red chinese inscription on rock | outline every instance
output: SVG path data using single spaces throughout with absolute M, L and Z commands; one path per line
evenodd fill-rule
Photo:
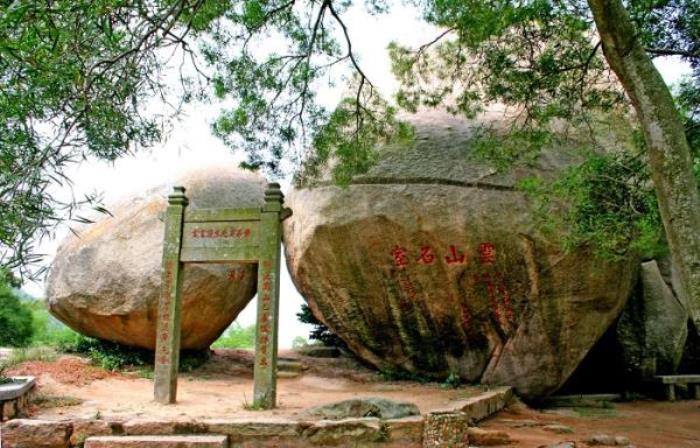
M 417 260 L 419 263 L 428 265 L 433 263 L 436 259 L 433 250 L 430 246 L 422 246 L 420 250 L 420 255 Z
M 240 281 L 244 280 L 246 271 L 245 268 L 241 267 L 235 267 L 237 268 L 230 269 L 226 278 L 230 281 Z
M 400 269 L 404 269 L 408 264 L 408 251 L 403 247 L 397 245 L 392 249 L 391 254 L 394 260 L 394 265 Z
M 485 242 L 480 244 L 479 249 L 479 260 L 482 265 L 488 265 L 493 264 L 496 260 L 496 249 L 494 244 L 490 242 Z
M 463 253 L 458 251 L 457 247 L 454 245 L 450 245 L 450 250 L 449 255 L 445 256 L 445 260 L 448 265 L 457 264 L 466 264 L 466 255 Z
M 480 275 L 475 275 L 475 281 L 486 285 L 490 306 L 494 319 L 501 324 L 505 324 L 514 321 L 514 313 L 510 301 L 510 297 L 506 282 L 502 275 L 499 273 L 492 274 L 488 273 L 484 273 Z

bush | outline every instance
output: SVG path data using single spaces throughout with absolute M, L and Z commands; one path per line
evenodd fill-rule
M 13 350 L 11 354 L 5 362 L 4 361 L 6 367 L 11 367 L 26 362 L 33 361 L 50 362 L 56 360 L 59 354 L 54 348 L 48 347 L 27 347 L 25 348 L 20 348 Z
M 240 348 L 244 349 L 253 348 L 255 344 L 255 331 L 256 333 L 255 325 L 251 325 L 247 327 L 242 327 L 239 323 L 235 322 L 211 345 L 215 348 Z
M 1 272 L 0 275 L 0 346 L 24 347 L 30 344 L 32 337 L 33 331 L 31 310 L 24 304 L 13 290 L 7 283 Z
M 313 325 L 314 327 L 310 334 L 310 339 L 321 342 L 324 346 L 334 347 L 347 348 L 345 342 L 336 335 L 313 315 L 308 305 L 302 303 L 301 310 L 297 315 L 299 321 L 305 323 Z
M 152 367 L 154 362 L 154 353 L 149 350 L 129 346 L 79 335 L 72 343 L 64 346 L 63 350 L 67 352 L 87 355 L 93 363 L 105 369 L 114 371 L 135 367 Z M 180 371 L 189 372 L 203 365 L 209 358 L 209 351 L 182 351 L 180 355 Z
M 0 365 L 0 385 L 5 384 L 12 382 L 12 379 L 6 376 L 5 371 L 5 367 L 4 365 Z
M 126 346 L 112 342 L 87 337 L 80 335 L 71 342 L 63 346 L 61 350 L 71 353 L 75 353 L 87 355 L 92 361 L 96 365 L 108 370 L 119 370 L 129 366 L 144 366 L 153 364 L 153 353 L 148 350 Z
M 308 341 L 303 337 L 301 336 L 297 336 L 293 339 L 292 344 L 292 348 L 296 349 L 308 346 Z
M 53 347 L 61 351 L 66 351 L 66 349 L 76 344 L 80 335 L 52 316 L 50 315 L 45 302 L 41 300 L 34 300 L 26 303 L 31 310 L 33 322 L 33 329 L 32 346 L 48 346 Z

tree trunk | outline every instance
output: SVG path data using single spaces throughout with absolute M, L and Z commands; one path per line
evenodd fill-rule
M 636 111 L 644 132 L 652 178 L 654 183 L 661 215 L 673 261 L 679 274 L 681 285 L 688 300 L 687 306 L 696 329 L 700 334 L 700 197 L 697 183 L 693 174 L 690 152 L 680 115 L 676 109 L 670 91 L 637 38 L 637 32 L 621 0 L 588 0 L 599 32 L 606 59 L 620 80 Z

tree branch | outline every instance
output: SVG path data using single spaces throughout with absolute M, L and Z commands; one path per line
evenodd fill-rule
M 700 58 L 700 53 L 678 49 L 668 48 L 646 48 L 645 50 L 651 54 L 655 57 L 664 56 L 679 56 L 692 59 Z

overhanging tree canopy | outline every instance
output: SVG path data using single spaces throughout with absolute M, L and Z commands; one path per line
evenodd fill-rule
M 335 159 L 334 176 L 341 182 L 372 165 L 376 142 L 406 136 L 410 132 L 395 119 L 396 110 L 381 99 L 357 59 L 343 15 L 353 3 L 328 0 L 234 1 L 177 0 L 161 1 L 4 1 L 0 13 L 0 60 L 2 87 L 0 97 L 0 174 L 2 265 L 23 267 L 32 261 L 32 240 L 62 216 L 47 189 L 55 182 L 66 182 L 63 169 L 68 161 L 89 155 L 112 159 L 135 147 L 152 143 L 160 136 L 159 117 L 144 115 L 140 103 L 153 96 L 166 98 L 163 60 L 172 52 L 190 65 L 199 76 L 182 78 L 182 101 L 211 94 L 233 105 L 214 124 L 214 132 L 231 145 L 247 150 L 247 166 L 280 172 L 280 160 L 305 161 L 311 169 Z M 666 119 L 684 124 L 691 143 L 697 144 L 700 79 L 700 6 L 693 0 L 662 1 L 632 0 L 623 4 L 619 1 L 542 0 L 518 1 L 435 0 L 416 2 L 426 20 L 446 30 L 418 50 L 392 46 L 393 67 L 403 86 L 397 97 L 397 104 L 407 109 L 448 103 L 456 113 L 471 115 L 490 103 L 506 103 L 521 110 L 521 119 L 494 155 L 514 161 L 534 152 L 549 139 L 545 124 L 557 118 L 586 123 L 595 111 L 624 107 L 629 97 L 642 117 L 633 87 L 645 88 L 645 78 L 628 82 L 614 54 L 624 59 L 633 48 L 640 60 L 661 55 L 678 55 L 694 66 L 694 76 L 684 84 L 679 99 L 684 116 L 664 114 Z M 685 283 L 700 311 L 699 261 L 692 234 L 697 228 L 697 186 L 691 176 L 687 143 L 667 147 L 683 159 L 679 170 L 649 162 L 660 199 L 674 197 L 674 192 L 658 186 L 666 169 L 682 181 L 688 211 L 677 234 L 690 235 L 686 249 L 673 242 L 673 214 L 661 210 L 673 252 L 686 251 L 682 261 Z M 333 112 L 318 106 L 315 87 L 333 70 L 344 66 L 354 73 L 349 96 Z M 390 5 L 379 0 L 363 3 L 374 14 L 386 13 Z M 625 13 L 612 19 L 628 25 L 610 28 L 609 9 Z M 651 154 L 654 149 L 647 131 L 644 139 Z M 613 80 L 613 69 L 622 83 Z M 625 22 L 628 11 L 633 23 Z

